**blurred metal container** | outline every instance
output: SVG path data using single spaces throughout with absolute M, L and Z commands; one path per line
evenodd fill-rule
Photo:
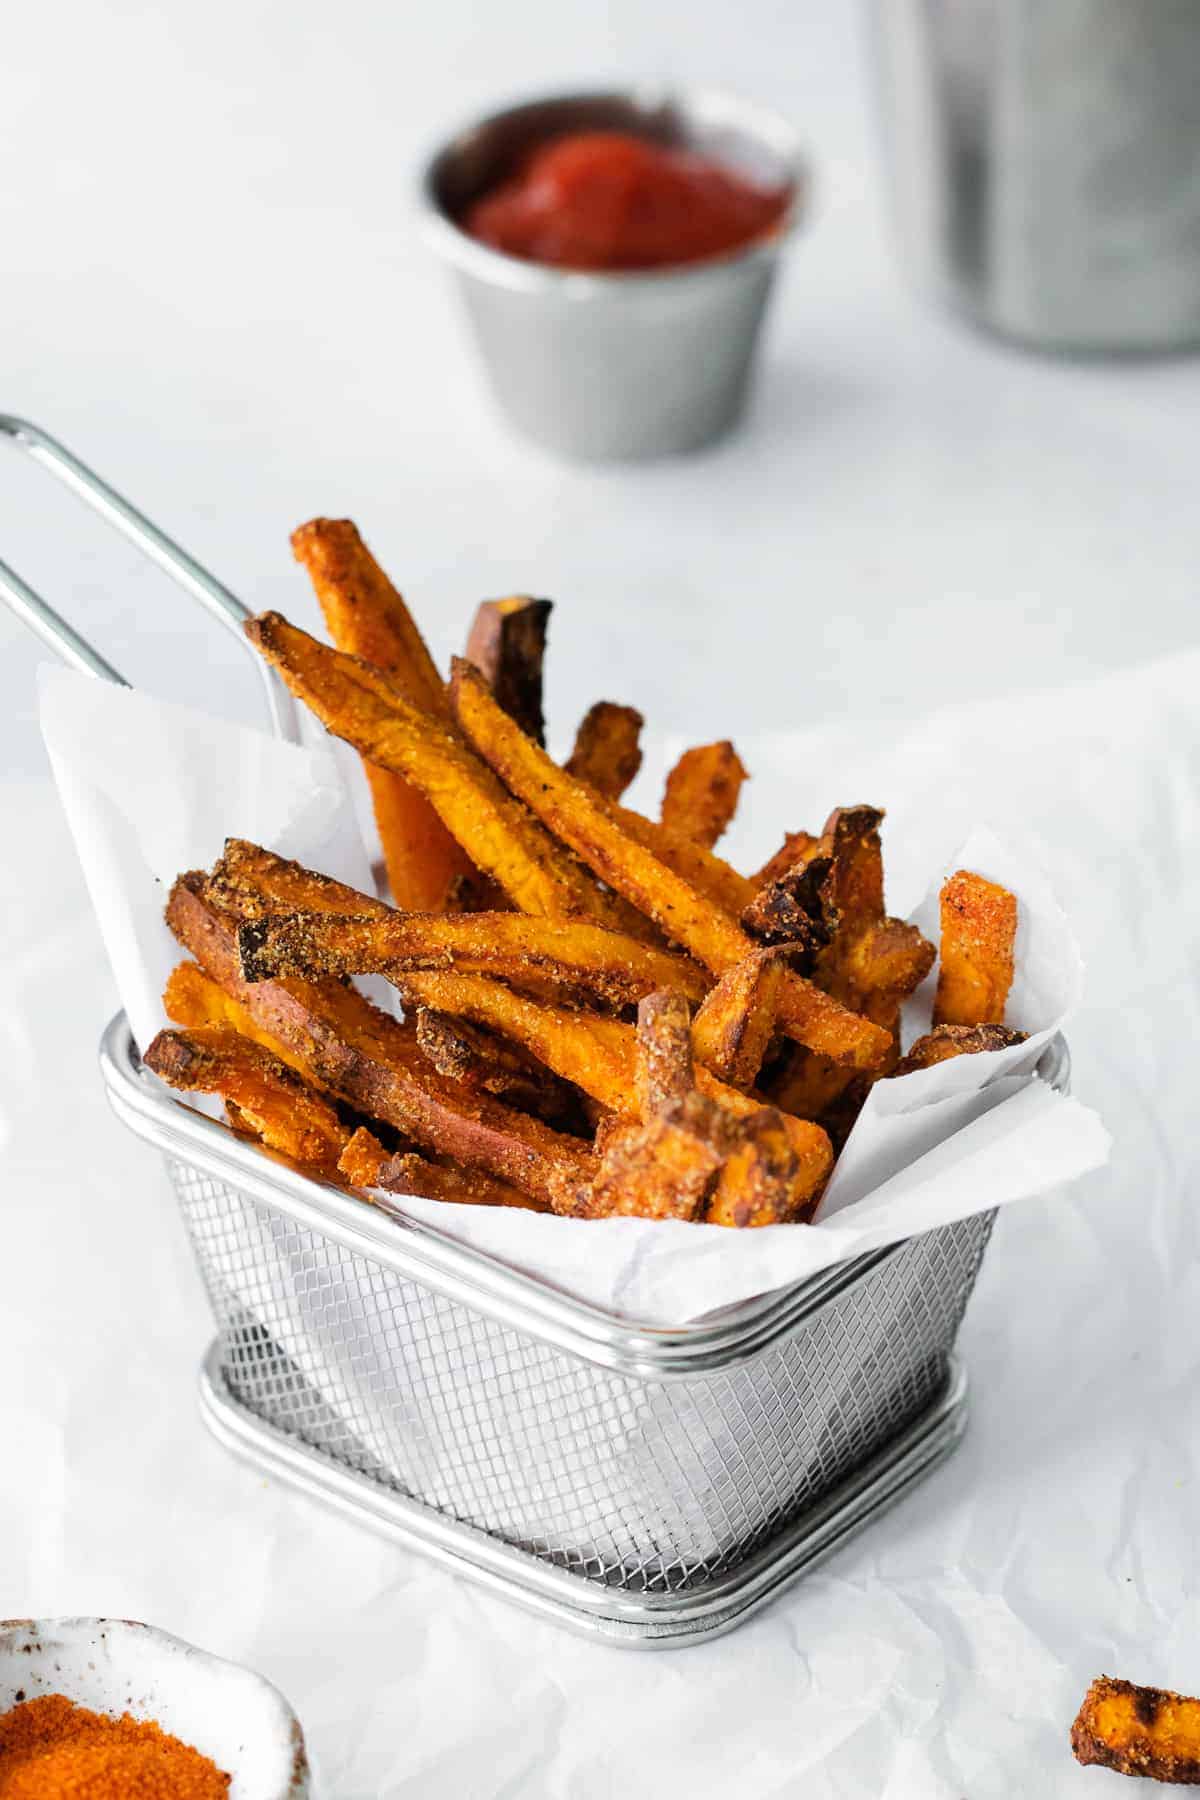
M 503 411 L 520 431 L 559 455 L 588 460 L 645 458 L 693 450 L 727 431 L 741 412 L 760 328 L 780 253 L 803 208 L 804 189 L 797 140 L 784 121 L 748 103 L 707 91 L 668 93 L 631 91 L 569 96 L 532 102 L 487 116 L 459 134 L 435 154 L 422 175 L 422 198 L 432 246 L 454 269 L 490 383 Z M 511 171 L 531 147 L 563 133 L 584 129 L 620 130 L 698 151 L 762 181 L 790 185 L 793 199 L 781 226 L 742 249 L 704 263 L 642 273 L 575 273 L 498 254 L 465 233 L 456 222 L 473 199 Z
M 919 280 L 981 323 L 1029 344 L 1080 352 L 1149 352 L 1200 343 L 1200 4 L 1195 0 L 875 0 L 876 35 L 887 125 L 886 151 L 903 251 Z

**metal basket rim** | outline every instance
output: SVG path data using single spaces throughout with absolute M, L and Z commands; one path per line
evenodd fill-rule
M 126 1015 L 120 1010 L 104 1029 L 99 1052 L 100 1071 L 113 1112 L 130 1130 L 168 1155 L 220 1180 L 231 1182 L 253 1199 L 405 1277 L 598 1366 L 644 1380 L 688 1378 L 726 1368 L 761 1351 L 860 1282 L 904 1248 L 906 1240 L 848 1260 L 790 1286 L 739 1303 L 705 1319 L 673 1328 L 641 1323 L 586 1302 L 427 1225 L 360 1198 L 345 1189 L 310 1176 L 281 1157 L 236 1137 L 223 1125 L 175 1098 L 142 1064 Z M 1050 1043 L 1037 1069 L 1060 1092 L 1069 1086 L 1070 1058 L 1064 1038 Z
M 720 1575 L 690 1588 L 663 1594 L 625 1592 L 535 1557 L 529 1550 L 434 1509 L 422 1501 L 375 1484 L 365 1475 L 340 1465 L 245 1407 L 227 1387 L 218 1340 L 211 1345 L 201 1366 L 198 1397 L 202 1419 L 217 1441 L 239 1458 L 318 1501 L 520 1605 L 569 1628 L 618 1647 L 641 1649 L 675 1648 L 701 1642 L 734 1627 L 905 1494 L 958 1446 L 968 1422 L 968 1382 L 964 1365 L 952 1352 L 939 1390 L 921 1412 L 750 1555 Z

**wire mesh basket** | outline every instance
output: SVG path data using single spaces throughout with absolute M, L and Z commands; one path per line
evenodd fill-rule
M 111 1103 L 128 1126 L 163 1150 L 218 1328 L 204 1374 L 204 1410 L 222 1438 L 278 1473 L 564 1619 L 625 1642 L 669 1643 L 721 1631 L 873 1512 L 955 1442 L 964 1421 L 964 1393 L 951 1365 L 953 1344 L 991 1230 L 992 1214 L 972 1216 L 692 1325 L 670 1330 L 636 1324 L 561 1294 L 436 1231 L 308 1177 L 174 1100 L 142 1069 L 123 1017 L 107 1033 L 100 1062 Z M 1058 1043 L 1043 1058 L 1042 1076 L 1065 1087 L 1066 1049 Z
M 207 1423 L 227 1445 L 283 1478 L 537 1610 L 615 1642 L 645 1647 L 688 1642 L 727 1629 L 909 1486 L 959 1439 L 965 1419 L 965 1389 L 951 1352 L 991 1229 L 992 1214 L 978 1214 L 675 1330 L 641 1325 L 575 1299 L 423 1224 L 307 1175 L 180 1102 L 143 1069 L 123 1014 L 115 1018 L 101 1043 L 101 1072 L 116 1115 L 164 1154 L 218 1329 L 202 1370 L 201 1399 Z M 31 453 L 171 574 L 238 638 L 246 610 L 232 594 L 38 427 L 0 415 L 0 433 Z M 120 675 L 10 569 L 0 563 L 0 597 L 73 666 L 117 682 Z M 1062 1089 L 1069 1075 L 1062 1041 L 1048 1049 L 1038 1072 Z M 290 701 L 268 684 L 272 728 L 295 737 Z

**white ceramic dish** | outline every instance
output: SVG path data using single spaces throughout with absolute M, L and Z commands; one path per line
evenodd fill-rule
M 231 1775 L 230 1800 L 317 1800 L 300 1725 L 279 1691 L 253 1671 L 209 1654 L 159 1630 L 136 1622 L 108 1619 L 69 1619 L 0 1621 L 0 1715 L 23 1701 L 54 1692 L 98 1712 L 157 1721 L 164 1730 L 198 1749 Z

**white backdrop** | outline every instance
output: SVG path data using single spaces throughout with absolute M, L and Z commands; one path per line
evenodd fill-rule
M 1020 357 L 919 306 L 899 285 L 881 215 L 864 19 L 851 7 L 514 1 L 509 6 L 83 5 L 57 0 L 9 22 L 0 131 L 0 408 L 32 415 L 92 461 L 253 604 L 310 611 L 286 532 L 312 512 L 353 513 L 412 598 L 441 657 L 458 644 L 478 596 L 531 588 L 558 598 L 550 679 L 556 737 L 601 693 L 640 704 L 662 730 L 701 735 L 864 720 L 881 774 L 890 732 L 938 707 L 1125 669 L 1194 640 L 1196 364 L 1078 366 Z M 1004 1225 L 967 1326 L 976 1422 L 961 1458 L 760 1621 L 713 1647 L 645 1662 L 569 1642 L 237 1469 L 200 1431 L 190 1395 L 206 1317 L 160 1173 L 104 1114 L 92 1057 L 112 996 L 32 722 L 35 646 L 0 616 L 0 755 L 5 776 L 0 1122 L 0 1613 L 103 1612 L 145 1617 L 264 1669 L 296 1702 L 341 1800 L 398 1795 L 805 1795 L 923 1800 L 1085 1792 L 1105 1780 L 1070 1768 L 1063 1735 L 1084 1683 L 1100 1668 L 1198 1690 L 1194 1461 L 1196 1434 L 1190 1068 L 1196 1027 L 1194 764 L 1182 696 L 1155 738 L 1155 687 L 1112 753 L 1134 689 L 1104 685 L 1023 778 L 1093 945 L 1092 1003 L 1076 1038 L 1077 1087 L 1119 1135 L 1115 1170 L 1059 1217 L 1030 1209 Z M 774 104 L 801 124 L 815 161 L 816 205 L 778 296 L 755 408 L 742 436 L 690 462 L 638 470 L 564 469 L 512 440 L 488 413 L 453 310 L 411 229 L 411 171 L 428 140 L 479 105 L 533 88 L 624 74 L 718 80 Z M 255 690 L 176 592 L 14 456 L 0 462 L 0 553 L 81 623 L 138 684 L 248 717 Z M 997 782 L 1015 711 L 984 712 Z M 1142 844 L 1168 885 L 1147 889 Z

